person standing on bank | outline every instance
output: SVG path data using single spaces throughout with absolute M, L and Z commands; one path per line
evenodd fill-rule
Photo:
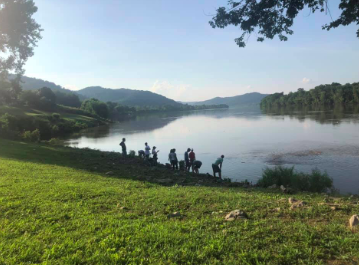
M 190 163 L 192 167 L 192 172 L 194 172 L 193 167 L 193 163 L 196 159 L 196 156 L 193 149 L 192 149 L 190 153 L 189 152 L 189 157 Z
M 127 151 L 125 141 L 126 143 L 126 139 L 124 138 L 123 138 L 121 143 L 119 144 L 122 148 L 122 154 L 123 156 L 127 156 Z
M 152 154 L 153 160 L 155 165 L 157 165 L 158 155 L 157 154 L 159 151 L 160 150 L 156 151 L 156 147 L 154 146 L 153 145 Z
M 176 153 L 176 149 L 171 149 L 169 155 L 169 160 L 171 164 L 173 170 L 176 170 L 174 169 L 178 170 L 178 161 L 175 151 Z
M 189 158 L 189 153 L 191 150 L 189 147 L 185 153 L 184 152 L 184 156 L 186 171 L 190 171 L 191 165 Z
M 213 176 L 216 177 L 216 173 L 220 174 L 219 175 L 220 180 L 221 178 L 221 173 L 222 167 L 224 156 L 223 154 L 222 156 L 215 161 L 212 165 L 213 172 Z
M 149 159 L 150 155 L 150 149 L 151 151 L 150 145 L 149 147 L 147 141 L 145 144 L 145 158 L 148 159 Z

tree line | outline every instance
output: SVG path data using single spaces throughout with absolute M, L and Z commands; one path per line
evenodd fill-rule
M 137 106 L 135 107 L 122 105 L 118 103 L 114 102 L 109 102 L 105 103 L 97 99 L 91 98 L 93 99 L 88 99 L 82 102 L 81 109 L 88 112 L 99 116 L 103 118 L 114 120 L 120 120 L 126 117 L 138 115 L 148 113 L 159 112 L 182 111 L 200 110 L 209 109 L 225 109 L 230 107 L 224 104 L 216 105 L 197 105 L 195 106 L 186 104 L 174 105 L 150 106 Z
M 261 108 L 284 107 L 289 107 L 294 106 L 298 107 L 307 106 L 326 106 L 330 107 L 342 105 L 349 106 L 354 106 L 359 104 L 359 83 L 355 83 L 342 85 L 339 83 L 331 83 L 333 84 L 320 85 L 306 92 L 303 88 L 299 88 L 296 92 L 291 92 L 286 95 L 282 92 L 283 93 L 275 93 L 263 98 L 260 104 Z

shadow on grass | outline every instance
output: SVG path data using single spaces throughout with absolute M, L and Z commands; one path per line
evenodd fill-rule
M 163 165 L 151 166 L 145 161 L 137 157 L 132 158 L 128 157 L 124 158 L 119 153 L 111 152 L 104 152 L 96 150 L 54 146 L 43 144 L 36 144 L 6 140 L 0 139 L 0 158 L 4 158 L 41 164 L 55 165 L 77 169 L 100 174 L 106 177 L 129 179 L 140 181 L 145 181 L 165 186 L 179 185 L 188 186 L 234 187 L 244 186 L 240 183 L 232 183 L 215 178 L 206 174 L 196 174 L 180 171 L 173 171 L 167 168 Z

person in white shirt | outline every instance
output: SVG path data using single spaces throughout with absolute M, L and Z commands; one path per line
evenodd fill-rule
M 150 155 L 150 149 L 151 151 L 150 145 L 149 147 L 147 141 L 145 144 L 145 155 L 146 159 L 149 159 Z

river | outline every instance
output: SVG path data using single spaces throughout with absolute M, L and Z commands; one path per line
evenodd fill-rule
M 333 178 L 335 187 L 343 193 L 359 193 L 359 113 L 329 110 L 277 112 L 263 113 L 257 108 L 243 110 L 239 109 L 201 111 L 140 116 L 134 119 L 114 124 L 109 127 L 101 127 L 88 130 L 73 136 L 66 141 L 67 145 L 80 148 L 88 147 L 105 151 L 121 151 L 119 144 L 122 138 L 126 138 L 127 149 L 137 151 L 143 149 L 146 141 L 151 147 L 156 146 L 159 151 L 159 159 L 160 163 L 166 163 L 170 149 L 176 148 L 179 160 L 183 159 L 183 154 L 187 148 L 193 148 L 196 154 L 197 159 L 203 162 L 200 172 L 204 173 L 208 172 L 212 174 L 211 164 L 221 155 L 225 155 L 223 166 L 223 176 L 228 177 L 235 181 L 241 181 L 246 179 L 255 183 L 261 175 L 264 168 L 277 165 L 288 166 L 294 166 L 297 171 L 309 172 L 315 168 L 327 172 L 329 176 Z

